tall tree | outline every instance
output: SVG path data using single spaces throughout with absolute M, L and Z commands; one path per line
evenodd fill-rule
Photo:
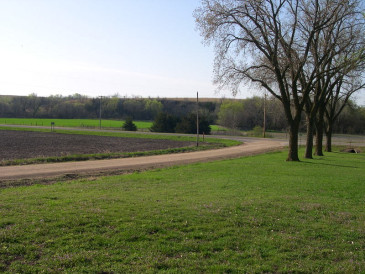
M 330 152 L 332 151 L 332 137 L 334 124 L 336 120 L 342 112 L 353 94 L 361 89 L 365 88 L 365 84 L 360 74 L 356 72 L 355 74 L 351 74 L 346 77 L 339 77 L 335 84 L 331 93 L 328 99 L 325 110 L 325 126 L 324 128 L 326 136 L 326 144 L 325 151 Z
M 328 61 L 324 62 L 324 65 L 318 67 L 319 72 L 319 79 L 314 91 L 316 100 L 314 103 L 317 107 L 318 111 L 316 121 L 316 140 L 315 155 L 323 156 L 324 117 L 327 104 L 333 93 L 348 80 L 346 79 L 353 78 L 356 74 L 361 80 L 361 74 L 364 69 L 365 55 L 364 47 L 365 43 L 365 22 L 361 6 L 361 1 L 356 0 L 336 1 L 329 1 L 335 11 L 331 19 L 331 23 L 320 38 L 322 41 L 314 51 L 317 53 L 324 46 L 329 49 L 323 51 Z
M 244 83 L 252 82 L 265 89 L 275 97 L 280 100 L 284 109 L 290 132 L 289 144 L 288 161 L 299 161 L 298 152 L 298 134 L 302 111 L 316 80 L 316 69 L 310 62 L 311 50 L 316 34 L 329 25 L 333 10 L 327 8 L 329 1 L 313 0 L 202 0 L 202 6 L 195 11 L 197 25 L 207 44 L 214 43 L 216 53 L 214 70 L 215 76 L 214 81 L 220 88 L 229 87 L 235 95 Z M 306 78 L 302 77 L 304 72 L 308 74 Z M 308 21 L 308 14 L 313 20 Z
M 339 93 L 342 85 L 350 79 L 361 78 L 361 72 L 364 68 L 364 64 L 365 60 L 363 52 L 365 32 L 364 30 L 365 22 L 361 19 L 354 22 L 356 17 L 356 12 L 352 4 L 348 7 L 338 8 L 334 23 L 322 34 L 317 37 L 312 52 L 313 63 L 316 64 L 318 59 L 322 59 L 322 65 L 317 67 L 317 80 L 313 88 L 313 92 L 306 103 L 305 107 L 307 126 L 307 143 L 305 157 L 312 158 L 313 138 L 313 129 L 315 123 L 317 128 L 316 141 L 316 155 L 323 156 L 322 144 L 324 125 L 324 118 L 326 106 L 331 98 L 336 97 L 335 93 Z M 356 87 L 353 85 L 346 85 L 346 88 L 352 90 L 345 93 L 349 96 L 359 88 L 358 79 Z

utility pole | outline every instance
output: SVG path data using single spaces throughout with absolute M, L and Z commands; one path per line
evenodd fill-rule
M 100 98 L 99 113 L 99 127 L 101 130 L 101 117 L 102 103 L 102 96 L 99 96 Z
M 197 104 L 196 109 L 197 113 L 196 115 L 197 119 L 196 124 L 197 122 L 197 141 L 196 145 L 198 148 L 199 144 L 199 106 L 198 91 L 197 93 Z
M 265 91 L 264 98 L 264 110 L 263 125 L 263 138 L 267 137 L 265 136 L 266 134 L 266 96 L 267 96 Z

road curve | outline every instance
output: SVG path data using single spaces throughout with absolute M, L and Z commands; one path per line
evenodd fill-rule
M 213 150 L 161 155 L 141 157 L 116 159 L 58 163 L 46 164 L 41 164 L 18 166 L 8 166 L 0 167 L 0 180 L 4 181 L 8 180 L 31 179 L 55 177 L 71 174 L 93 174 L 108 171 L 130 171 L 164 167 L 191 163 L 212 161 L 214 160 L 235 158 L 244 156 L 257 154 L 279 149 L 286 145 L 283 141 L 265 139 L 245 138 L 239 138 L 245 143 L 237 146 Z

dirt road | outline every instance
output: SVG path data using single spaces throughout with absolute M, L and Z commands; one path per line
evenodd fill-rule
M 274 140 L 249 138 L 239 138 L 245 143 L 242 145 L 214 150 L 193 152 L 143 157 L 103 160 L 79 162 L 71 162 L 48 164 L 41 164 L 21 166 L 10 166 L 0 167 L 0 181 L 56 177 L 66 175 L 72 176 L 80 174 L 95 174 L 107 171 L 130 171 L 164 167 L 199 162 L 204 162 L 221 159 L 226 159 L 262 153 L 278 149 L 285 146 L 286 142 Z

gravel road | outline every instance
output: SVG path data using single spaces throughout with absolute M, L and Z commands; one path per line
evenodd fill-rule
M 8 166 L 0 167 L 0 181 L 42 178 L 56 177 L 68 175 L 70 177 L 81 174 L 95 174 L 107 171 L 131 171 L 149 169 L 199 162 L 204 162 L 222 159 L 226 159 L 257 154 L 279 149 L 286 145 L 286 142 L 276 140 L 247 138 L 240 138 L 244 143 L 243 145 L 213 150 L 184 153 L 162 155 L 142 157 L 92 161 L 78 162 L 72 162 L 45 164 L 40 164 L 20 166 Z
M 77 162 L 71 162 L 48 164 L 39 164 L 33 165 L 0 167 L 0 187 L 9 181 L 34 179 L 55 178 L 64 176 L 72 178 L 81 175 L 91 175 L 120 173 L 179 165 L 191 163 L 212 161 L 214 160 L 235 158 L 245 156 L 258 154 L 280 149 L 288 145 L 287 135 L 283 134 L 273 136 L 274 139 L 251 138 L 226 136 L 211 136 L 215 137 L 231 139 L 242 141 L 244 145 L 214 150 L 153 156 L 104 160 Z M 340 135 L 334 137 L 333 144 L 349 145 L 356 146 L 365 146 L 365 136 L 350 136 Z M 300 136 L 299 143 L 303 145 L 305 141 L 304 136 Z

